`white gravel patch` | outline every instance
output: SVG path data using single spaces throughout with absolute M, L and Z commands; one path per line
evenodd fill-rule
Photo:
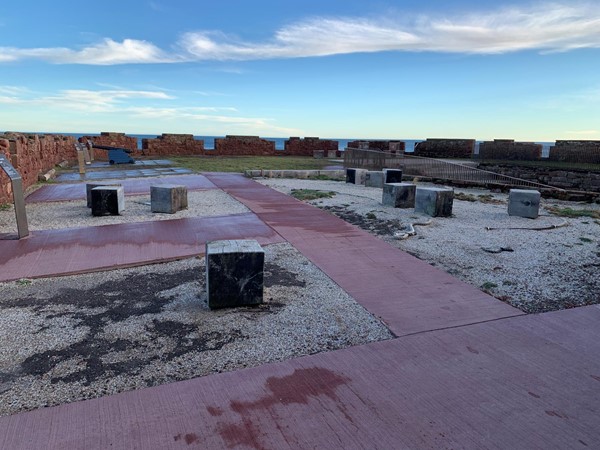
M 287 179 L 260 179 L 261 183 L 288 194 L 294 189 L 312 189 L 337 192 L 333 198 L 316 200 L 309 202 L 321 208 L 351 213 L 366 221 L 363 227 L 395 246 L 414 255 L 487 292 L 527 312 L 541 312 L 589 304 L 600 303 L 600 220 L 591 218 L 565 218 L 551 215 L 546 208 L 554 206 L 600 211 L 600 205 L 594 204 L 565 202 L 551 199 L 542 199 L 541 215 L 536 220 L 510 216 L 507 212 L 507 194 L 491 193 L 487 190 L 455 188 L 455 192 L 473 195 L 491 195 L 499 204 L 454 200 L 453 218 L 433 218 L 430 226 L 415 226 L 417 235 L 404 240 L 394 239 L 394 233 L 400 234 L 411 223 L 428 221 L 429 217 L 414 213 L 413 209 L 392 208 L 381 204 L 382 190 L 340 182 Z M 554 225 L 562 225 L 566 220 L 567 226 L 543 231 L 509 229 L 514 228 L 539 228 Z M 483 248 L 494 251 L 502 249 L 513 250 L 490 253 Z M 368 215 L 376 220 L 367 220 Z
M 392 338 L 388 329 L 289 244 L 265 245 L 265 284 L 263 305 L 210 311 L 206 303 L 204 258 L 82 275 L 5 283 L 0 283 L 0 414 L 2 415 L 226 371 Z
M 188 192 L 188 208 L 173 214 L 155 213 L 151 212 L 149 195 L 125 197 L 125 209 L 120 216 L 106 216 L 94 217 L 91 213 L 91 208 L 87 208 L 85 200 L 58 202 L 35 203 L 26 205 L 26 211 L 30 230 L 57 229 L 105 225 L 112 224 L 176 219 L 190 217 L 200 217 L 217 216 L 249 212 L 248 208 L 221 190 L 215 189 Z M 14 233 L 17 229 L 13 206 L 0 210 L 0 233 Z

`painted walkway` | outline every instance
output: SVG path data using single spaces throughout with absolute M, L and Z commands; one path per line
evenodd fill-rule
M 373 313 L 380 316 L 399 337 L 392 340 L 221 374 L 0 418 L 0 448 L 170 449 L 207 448 L 271 449 L 292 448 L 394 449 L 415 448 L 531 449 L 600 448 L 600 306 L 527 316 L 324 212 L 235 175 L 207 174 L 211 182 L 246 204 L 259 219 L 302 252 Z

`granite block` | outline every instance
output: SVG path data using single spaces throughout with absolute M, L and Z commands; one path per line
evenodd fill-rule
M 420 187 L 420 186 L 416 188 L 415 203 L 415 212 L 423 213 L 433 217 L 450 217 L 452 214 L 454 192 L 452 188 Z
M 415 205 L 415 199 L 416 185 L 409 183 L 386 183 L 383 187 L 382 204 L 386 206 L 391 206 L 397 208 L 413 208 Z
M 387 183 L 401 183 L 402 181 L 402 170 L 400 169 L 383 169 L 384 177 L 384 184 Z
M 358 168 L 347 168 L 346 171 L 346 183 L 360 185 L 364 185 L 366 177 L 367 170 Z
M 512 189 L 509 191 L 508 212 L 509 215 L 535 219 L 539 216 L 539 211 L 541 195 L 539 191 L 535 190 Z
M 383 172 L 379 171 L 368 171 L 365 176 L 365 186 L 370 187 L 382 188 L 383 186 L 384 175 Z
M 91 190 L 92 210 L 92 216 L 116 215 L 120 215 L 124 209 L 124 190 L 122 186 L 99 186 L 101 187 L 96 187 Z
M 157 213 L 167 213 L 172 214 L 187 208 L 188 204 L 187 193 L 187 187 L 182 185 L 158 185 L 156 186 L 151 186 L 151 211 Z
M 92 207 L 92 201 L 91 192 L 93 188 L 105 186 L 121 186 L 121 184 L 119 183 L 86 183 L 86 193 L 87 207 L 90 208 Z

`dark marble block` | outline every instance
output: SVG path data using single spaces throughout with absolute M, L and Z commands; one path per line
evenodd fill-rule
M 151 212 L 166 213 L 172 214 L 183 209 L 187 208 L 188 204 L 187 191 L 187 187 L 182 185 L 160 185 L 156 186 L 151 186 Z
M 452 214 L 453 201 L 454 193 L 453 189 L 447 188 L 425 187 L 416 187 L 415 206 L 415 212 L 423 213 L 433 217 L 450 217 Z
M 116 215 L 120 215 L 124 208 L 124 191 L 122 186 L 99 186 L 101 187 L 96 187 L 91 190 L 92 210 L 92 216 Z
M 384 183 L 401 183 L 402 181 L 402 170 L 400 169 L 383 169 L 384 177 Z
M 86 183 L 86 193 L 87 207 L 90 208 L 92 207 L 92 199 L 91 192 L 93 188 L 105 186 L 121 186 L 121 184 L 119 183 Z
M 346 183 L 352 184 L 363 185 L 365 184 L 366 175 L 367 171 L 366 169 L 352 168 L 347 168 L 346 171 Z
M 256 240 L 221 240 L 206 243 L 206 285 L 208 296 L 208 305 L 211 309 L 259 304 L 263 302 L 264 251 Z
M 383 185 L 382 204 L 386 206 L 391 206 L 397 208 L 413 208 L 415 205 L 415 199 L 416 185 L 409 183 L 387 183 Z

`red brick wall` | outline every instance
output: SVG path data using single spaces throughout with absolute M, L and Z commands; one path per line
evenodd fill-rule
M 541 159 L 542 153 L 542 145 L 529 142 L 516 142 L 513 140 L 496 140 L 483 142 L 479 146 L 479 159 L 498 160 L 510 160 L 533 161 Z
M 237 136 L 229 135 L 224 138 L 216 138 L 214 151 L 205 153 L 212 155 L 221 156 L 228 155 L 232 156 L 253 155 L 276 155 L 275 142 L 259 138 L 258 136 Z
M 325 139 L 321 139 L 317 137 L 307 137 L 303 139 L 296 137 L 292 137 L 284 142 L 284 155 L 305 156 L 313 156 L 314 151 L 324 150 L 326 156 L 329 151 L 338 151 L 339 144 L 338 141 Z
M 51 169 L 57 164 L 65 160 L 76 160 L 75 138 L 71 136 L 53 135 L 24 135 L 15 133 L 0 136 L 0 147 L 5 155 L 8 141 L 8 153 L 12 164 L 22 177 L 23 185 L 25 189 L 35 184 L 39 174 L 44 173 Z M 10 180 L 1 170 L 2 174 L 0 177 L 0 203 L 12 203 L 12 193 L 10 189 Z
M 84 136 L 79 140 L 82 142 L 92 141 L 93 145 L 109 146 L 122 148 L 132 150 L 132 156 L 141 155 L 141 151 L 137 150 L 137 138 L 128 136 L 124 133 L 112 132 L 101 132 L 100 136 Z M 108 151 L 99 149 L 94 152 L 94 159 L 103 161 L 108 160 Z
M 158 156 L 181 155 L 204 155 L 204 140 L 195 140 L 192 134 L 163 134 L 155 139 L 142 139 L 142 151 L 145 156 Z
M 427 139 L 426 141 L 420 142 L 415 145 L 414 156 L 419 156 L 433 158 L 471 158 L 475 148 L 475 139 Z
M 583 163 L 600 164 L 600 141 L 596 140 L 557 140 L 554 146 L 550 147 L 549 156 L 549 160 L 553 161 L 574 162 Z

